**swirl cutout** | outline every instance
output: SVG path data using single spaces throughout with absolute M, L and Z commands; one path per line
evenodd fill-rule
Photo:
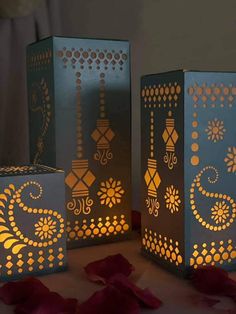
M 172 170 L 175 164 L 176 166 L 177 162 L 177 158 L 174 152 L 166 152 L 166 153 L 163 159 L 165 161 L 163 162 L 167 164 L 169 169 Z
M 110 148 L 106 149 L 98 149 L 96 153 L 94 154 L 94 158 L 95 160 L 100 162 L 103 166 L 107 164 L 109 160 L 111 160 L 113 158 L 113 154 Z
M 206 191 L 203 187 L 201 183 L 202 176 L 205 172 L 210 171 L 214 173 L 207 178 L 210 184 L 214 184 L 218 181 L 219 177 L 219 173 L 218 173 L 217 169 L 212 166 L 208 166 L 201 170 L 195 178 L 191 186 L 190 191 L 190 201 L 191 207 L 193 214 L 199 223 L 204 227 L 212 231 L 221 231 L 227 228 L 233 223 L 236 216 L 236 204 L 233 198 L 226 194 L 211 192 Z M 195 196 L 196 190 L 202 195 L 207 198 L 213 198 L 217 199 L 217 200 L 211 210 L 212 213 L 211 218 L 214 222 L 214 224 L 206 221 L 202 218 L 196 205 L 195 200 Z M 229 212 L 231 208 L 231 215 Z
M 89 197 L 88 196 L 85 198 L 78 199 L 74 198 L 69 202 L 67 204 L 67 209 L 74 212 L 74 214 L 78 216 L 79 215 L 82 213 L 86 215 L 90 214 L 92 208 L 93 202 L 93 200 Z
M 69 202 L 67 204 L 67 209 L 71 211 L 74 211 L 76 208 L 76 199 L 74 198 Z M 79 215 L 80 214 L 81 210 L 76 214 Z
M 50 246 L 57 242 L 62 236 L 65 227 L 64 220 L 60 214 L 54 210 L 33 208 L 29 207 L 21 201 L 22 194 L 25 189 L 31 186 L 35 186 L 38 190 L 38 194 L 29 193 L 30 199 L 37 200 L 42 196 L 43 190 L 39 183 L 32 181 L 28 181 L 21 186 L 17 191 L 14 185 L 10 184 L 8 188 L 4 190 L 4 194 L 0 194 L 0 207 L 2 208 L 0 211 L 0 240 L 6 249 L 11 249 L 13 254 L 18 254 L 22 248 L 26 247 L 27 245 L 41 248 Z M 35 235 L 42 240 L 40 241 L 36 241 L 25 236 L 15 222 L 14 211 L 16 207 L 29 214 L 39 214 L 40 216 L 39 222 L 35 224 Z M 8 219 L 5 217 L 8 216 Z M 8 204 L 8 211 L 7 209 Z
M 154 215 L 154 217 L 158 217 L 159 213 L 160 204 L 157 199 L 158 198 L 152 198 L 148 197 L 146 200 L 146 205 L 148 209 L 150 215 Z

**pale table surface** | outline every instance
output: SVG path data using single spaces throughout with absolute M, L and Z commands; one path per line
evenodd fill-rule
M 102 286 L 89 282 L 86 277 L 83 268 L 89 262 L 106 257 L 108 255 L 120 253 L 124 255 L 135 267 L 135 272 L 130 277 L 136 284 L 142 288 L 149 287 L 163 302 L 163 306 L 157 310 L 151 310 L 143 309 L 140 313 L 149 314 L 198 314 L 196 313 L 207 314 L 218 313 L 218 310 L 211 310 L 200 307 L 196 307 L 192 302 L 191 296 L 195 295 L 199 295 L 191 286 L 188 281 L 177 277 L 169 273 L 141 255 L 140 252 L 140 240 L 136 239 L 128 241 L 91 247 L 76 249 L 68 251 L 68 257 L 69 267 L 68 271 L 40 277 L 40 280 L 52 290 L 57 292 L 66 297 L 75 297 L 81 302 L 86 300 L 91 294 L 98 290 L 103 288 Z M 13 309 L 0 303 L 0 313 L 8 314 L 13 313 Z M 221 307 L 233 308 L 235 306 L 229 299 L 222 299 L 223 302 Z M 231 273 L 230 276 L 236 280 L 236 273 Z

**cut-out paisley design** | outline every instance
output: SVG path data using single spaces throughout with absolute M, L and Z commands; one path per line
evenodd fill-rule
M 13 254 L 18 254 L 23 248 L 27 246 L 39 247 L 47 247 L 52 245 L 57 242 L 59 238 L 61 238 L 65 228 L 64 221 L 61 215 L 57 212 L 51 209 L 33 208 L 27 206 L 22 200 L 22 194 L 24 190 L 32 186 L 36 187 L 40 191 L 37 195 L 30 192 L 29 194 L 30 198 L 36 200 L 41 197 L 43 192 L 42 188 L 38 182 L 32 181 L 27 181 L 17 190 L 14 185 L 10 184 L 8 188 L 4 189 L 4 193 L 0 194 L 0 243 L 2 243 L 5 249 L 10 249 Z M 18 226 L 15 220 L 15 213 L 14 213 L 16 209 L 21 210 L 26 213 L 32 215 L 40 215 L 40 218 L 47 218 L 47 220 L 52 220 L 51 217 L 53 217 L 53 221 L 56 221 L 56 231 L 50 239 L 48 238 L 43 241 L 38 241 L 37 232 L 35 232 L 36 240 L 28 238 Z
M 193 214 L 197 220 L 201 225 L 207 229 L 214 231 L 219 231 L 224 230 L 230 226 L 233 223 L 236 216 L 236 204 L 234 199 L 230 196 L 226 194 L 206 191 L 202 185 L 202 176 L 207 172 L 211 172 L 211 176 L 208 177 L 208 181 L 210 184 L 214 184 L 218 181 L 219 175 L 217 169 L 212 166 L 208 166 L 202 169 L 195 178 L 191 186 L 190 191 L 190 201 L 191 207 Z M 202 196 L 206 198 L 215 199 L 215 204 L 208 209 L 213 213 L 210 217 L 211 217 L 212 221 L 208 222 L 201 216 L 200 211 L 195 201 L 195 195 L 197 190 Z M 217 217 L 216 214 L 216 208 L 217 210 Z M 207 210 L 205 206 L 204 210 Z M 227 208 L 227 213 L 225 212 Z

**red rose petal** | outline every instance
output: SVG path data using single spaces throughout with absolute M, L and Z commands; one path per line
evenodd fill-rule
M 118 255 L 112 255 L 100 260 L 90 263 L 84 268 L 87 275 L 90 280 L 94 282 L 100 282 L 104 284 L 113 276 L 118 273 L 120 273 L 126 276 L 129 276 L 130 274 L 134 269 L 133 265 L 130 264 L 127 259 L 120 254 L 116 254 Z
M 212 295 L 218 295 L 230 297 L 235 303 L 236 301 L 236 281 L 233 280 L 229 278 L 228 274 L 225 270 L 212 266 L 207 266 L 198 269 L 194 271 L 191 277 L 191 279 L 192 283 L 197 290 L 203 293 L 209 294 Z
M 48 293 L 49 289 L 41 283 L 42 282 L 35 278 L 28 278 L 26 279 L 21 281 L 15 282 L 10 282 L 3 285 L 0 289 L 0 299 L 6 304 L 17 304 L 25 301 L 25 300 L 33 295 L 38 294 L 36 295 L 41 294 Z
M 140 308 L 138 303 L 134 298 L 129 295 L 124 294 L 114 287 L 108 285 L 107 287 L 95 293 L 85 302 L 78 307 L 78 313 L 81 314 L 140 314 Z
M 223 295 L 229 297 L 235 302 L 236 302 L 236 281 L 233 280 L 229 278 L 228 277 L 227 281 L 224 282 L 224 290 Z
M 199 291 L 203 293 L 210 294 L 224 294 L 226 286 L 226 282 L 227 283 L 229 279 L 228 277 L 228 273 L 222 269 L 212 266 L 208 266 L 204 267 L 201 267 L 194 271 L 191 277 L 191 281 L 195 288 Z
M 142 230 L 141 229 L 141 213 L 139 211 L 133 210 L 132 211 L 131 217 L 132 221 L 132 229 L 138 231 Z
M 35 295 L 27 300 L 27 301 L 21 304 L 18 304 L 15 309 L 15 313 L 18 314 L 72 314 L 76 314 L 77 304 L 78 303 L 76 299 L 65 299 L 58 294 L 54 292 L 48 292 L 48 293 L 41 295 Z
M 148 289 L 142 289 L 138 287 L 129 280 L 128 278 L 121 274 L 118 274 L 114 276 L 109 280 L 109 283 L 118 289 L 126 295 L 130 295 L 136 297 L 139 302 L 147 307 L 154 309 L 158 309 L 162 304 L 162 301 L 152 294 L 152 292 Z

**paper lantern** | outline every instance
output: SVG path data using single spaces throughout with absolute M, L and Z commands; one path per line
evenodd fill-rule
M 37 165 L 6 167 L 0 168 L 0 179 L 1 183 L 0 196 L 0 280 L 10 280 L 28 275 L 35 275 L 48 273 L 65 270 L 67 262 L 66 258 L 65 211 L 64 201 L 65 199 L 64 176 L 63 171 Z
M 27 59 L 30 120 L 30 134 L 31 158 L 32 162 L 41 163 L 65 169 L 68 247 L 74 247 L 126 238 L 130 228 L 130 171 L 131 167 L 130 138 L 130 84 L 129 43 L 125 41 L 105 40 L 97 40 L 53 37 L 28 46 Z
M 190 267 L 196 268 L 205 265 L 212 265 L 219 266 L 228 270 L 236 269 L 236 238 L 235 227 L 236 205 L 235 187 L 236 181 L 236 131 L 235 126 L 236 104 L 236 73 L 180 71 L 176 71 L 160 74 L 144 76 L 141 85 L 142 127 L 142 252 L 173 271 L 184 272 Z

